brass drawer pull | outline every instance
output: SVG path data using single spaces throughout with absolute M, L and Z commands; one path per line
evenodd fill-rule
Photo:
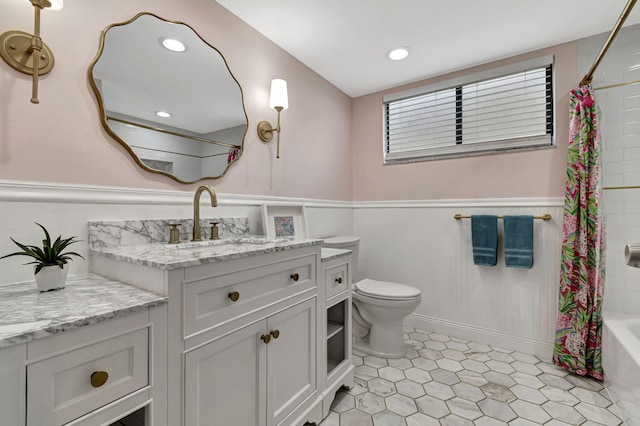
M 91 374 L 90 379 L 91 386 L 95 388 L 98 388 L 102 386 L 108 381 L 108 377 L 109 377 L 108 373 L 104 371 L 96 371 Z
M 270 342 L 271 338 L 271 336 L 269 335 L 262 335 L 261 338 L 265 344 L 268 344 Z
M 342 277 L 339 277 L 335 279 L 335 283 L 336 282 L 339 284 L 341 284 L 343 280 L 342 281 Z
M 238 301 L 240 296 L 239 293 L 240 292 L 235 291 L 228 293 L 228 297 L 231 301 L 235 302 Z
M 278 339 L 278 338 L 280 334 L 279 330 L 272 330 L 271 332 L 270 330 L 270 334 L 274 339 Z
M 295 274 L 291 274 L 290 278 L 294 281 L 297 282 L 299 279 L 299 274 L 297 273 L 293 273 Z

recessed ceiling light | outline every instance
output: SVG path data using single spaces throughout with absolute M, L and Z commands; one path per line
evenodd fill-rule
M 172 114 L 168 112 L 164 111 L 157 111 L 155 114 L 160 117 L 164 118 L 168 118 L 172 116 Z
M 405 47 L 396 47 L 387 52 L 387 57 L 390 59 L 395 61 L 404 59 L 409 55 L 410 49 L 411 48 Z
M 174 52 L 183 52 L 187 49 L 186 48 L 185 44 L 175 39 L 168 38 L 165 38 L 161 39 L 161 44 L 167 49 Z

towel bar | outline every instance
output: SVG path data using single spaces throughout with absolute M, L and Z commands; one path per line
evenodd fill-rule
M 536 219 L 540 219 L 544 221 L 550 221 L 552 217 L 551 216 L 550 214 L 545 214 L 541 216 L 535 216 L 532 218 Z M 470 216 L 464 216 L 458 213 L 454 215 L 454 219 L 457 220 L 465 219 L 469 219 L 472 217 Z M 498 216 L 497 215 L 498 219 L 503 219 L 503 216 Z

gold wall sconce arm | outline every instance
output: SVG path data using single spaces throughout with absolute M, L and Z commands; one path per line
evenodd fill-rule
M 281 129 L 280 122 L 280 112 L 288 108 L 288 101 L 287 84 L 285 80 L 279 79 L 274 79 L 271 83 L 270 101 L 269 106 L 277 112 L 277 125 L 274 129 L 268 121 L 261 121 L 258 123 L 257 130 L 259 138 L 264 142 L 270 142 L 273 138 L 273 132 L 277 133 L 277 153 L 276 158 L 279 159 L 280 145 L 280 133 Z
M 40 17 L 42 9 L 51 7 L 52 3 L 48 0 L 29 0 L 34 7 L 35 12 L 34 23 L 34 33 L 31 34 L 21 31 L 14 30 L 8 31 L 0 35 L 0 57 L 10 66 L 20 72 L 32 75 L 32 93 L 31 102 L 35 104 L 39 104 L 38 93 L 38 82 L 39 76 L 47 74 L 54 67 L 54 57 L 52 51 L 42 40 L 40 36 Z M 62 2 L 58 1 L 59 5 L 56 10 L 62 7 Z

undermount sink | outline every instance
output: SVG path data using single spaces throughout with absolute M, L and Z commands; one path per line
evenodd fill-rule
M 199 241 L 195 242 L 192 241 L 175 244 L 167 244 L 168 248 L 176 249 L 180 250 L 185 249 L 194 251 L 198 251 L 204 249 L 210 249 L 218 247 L 222 248 L 231 247 L 239 247 L 257 244 L 265 244 L 275 242 L 273 239 L 244 237 L 240 237 L 238 238 L 233 238 L 214 240 Z

